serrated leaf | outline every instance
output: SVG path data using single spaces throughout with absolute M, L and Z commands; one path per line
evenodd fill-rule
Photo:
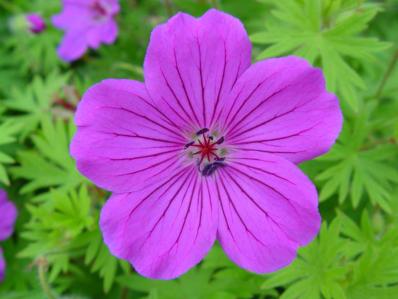
M 257 60 L 275 56 L 281 56 L 293 53 L 307 59 L 312 63 L 319 62 L 325 73 L 328 88 L 339 95 L 341 99 L 349 104 L 354 111 L 359 110 L 360 100 L 357 93 L 366 88 L 363 80 L 348 58 L 353 58 L 364 64 L 372 60 L 376 61 L 375 53 L 388 48 L 390 44 L 381 42 L 374 38 L 366 38 L 358 36 L 367 26 L 380 10 L 380 6 L 374 5 L 361 5 L 361 3 L 354 5 L 347 1 L 312 1 L 291 0 L 280 2 L 271 2 L 276 7 L 271 13 L 276 17 L 267 19 L 265 30 L 253 34 L 250 39 L 255 43 L 270 45 L 258 55 Z
M 23 178 L 29 181 L 20 191 L 23 195 L 44 188 L 56 188 L 65 192 L 72 190 L 84 182 L 84 178 L 77 172 L 74 162 L 69 153 L 69 143 L 74 130 L 72 123 L 65 124 L 60 121 L 53 122 L 46 117 L 41 121 L 42 133 L 32 136 L 32 140 L 38 151 L 22 151 L 16 156 L 21 165 L 16 167 L 11 168 L 11 173 L 17 178 Z M 35 198 L 42 199 L 49 195 L 44 193 Z

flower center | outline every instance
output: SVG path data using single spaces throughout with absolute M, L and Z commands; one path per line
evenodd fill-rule
M 93 11 L 95 12 L 96 18 L 100 18 L 105 17 L 108 15 L 108 9 L 106 5 L 101 1 L 95 1 L 93 5 Z
M 219 167 L 225 166 L 225 158 L 223 155 L 223 151 L 219 147 L 224 141 L 224 136 L 217 139 L 209 133 L 209 129 L 203 128 L 197 132 L 194 140 L 188 143 L 184 146 L 185 150 L 190 149 L 189 156 L 192 158 L 197 159 L 197 164 L 199 172 L 204 176 L 209 176 L 215 172 Z

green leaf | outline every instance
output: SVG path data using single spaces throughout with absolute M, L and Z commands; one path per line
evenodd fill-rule
M 72 191 L 69 195 L 58 191 L 51 192 L 49 200 L 37 206 L 33 205 L 28 205 L 27 207 L 31 215 L 30 220 L 21 236 L 29 241 L 28 245 L 19 253 L 19 257 L 29 257 L 35 259 L 41 257 L 46 259 L 50 266 L 50 280 L 53 281 L 62 273 L 66 273 L 71 269 L 70 261 L 76 254 L 80 244 L 74 244 L 74 239 L 78 237 L 82 232 L 92 228 L 94 224 L 94 219 L 91 213 L 91 201 L 85 187 L 81 187 L 79 192 Z
M 393 186 L 398 183 L 398 169 L 392 166 L 396 153 L 393 146 L 387 144 L 377 145 L 371 148 L 367 148 L 365 137 L 371 129 L 369 120 L 365 116 L 356 119 L 353 125 L 346 121 L 344 130 L 339 140 L 330 153 L 319 159 L 321 161 L 327 161 L 327 167 L 317 175 L 316 180 L 323 182 L 320 193 L 320 200 L 323 201 L 328 199 L 337 193 L 340 204 L 344 202 L 350 195 L 353 208 L 357 208 L 361 200 L 366 195 L 372 204 L 380 206 L 387 212 L 391 212 L 391 205 Z M 361 112 L 365 115 L 367 112 Z
M 258 55 L 257 59 L 294 54 L 304 57 L 311 63 L 320 65 L 324 70 L 328 87 L 331 91 L 335 92 L 357 112 L 360 102 L 358 93 L 367 87 L 354 65 L 349 59 L 352 58 L 363 64 L 367 64 L 371 61 L 376 61 L 375 53 L 379 52 L 389 47 L 389 43 L 381 42 L 374 38 L 364 37 L 358 35 L 367 28 L 369 23 L 377 14 L 380 10 L 380 6 L 360 4 L 360 1 L 354 5 L 349 1 L 333 1 L 329 0 L 319 1 L 312 1 L 290 0 L 271 3 L 276 7 L 272 12 L 274 18 L 268 18 L 265 29 L 251 35 L 251 40 L 255 43 L 269 46 Z
M 61 75 L 56 72 L 52 72 L 44 79 L 38 76 L 34 77 L 30 85 L 29 85 L 24 90 L 18 87 L 11 89 L 9 97 L 2 104 L 10 111 L 18 114 L 8 118 L 13 122 L 22 125 L 22 137 L 25 137 L 37 128 L 41 121 L 51 115 L 53 105 L 58 95 L 59 96 L 61 92 L 61 88 L 66 85 L 69 75 L 67 74 Z
M 12 168 L 11 173 L 17 178 L 22 178 L 29 181 L 20 191 L 23 195 L 32 192 L 45 188 L 55 188 L 58 190 L 67 191 L 72 190 L 84 182 L 83 177 L 77 172 L 75 164 L 69 153 L 69 144 L 74 131 L 74 125 L 70 122 L 66 124 L 61 121 L 54 122 L 44 117 L 41 123 L 42 132 L 31 137 L 37 151 L 22 151 L 18 153 L 17 158 L 21 165 Z M 50 193 L 46 192 L 34 197 L 37 199 L 43 199 Z
M 299 257 L 289 266 L 273 274 L 269 275 L 269 277 L 262 286 L 264 288 L 270 288 L 288 286 L 280 298 L 287 299 L 305 298 L 308 299 L 319 299 L 323 298 L 334 299 L 347 299 L 342 284 L 348 270 L 340 265 L 344 258 L 344 241 L 340 236 L 341 225 L 339 219 L 335 219 L 328 227 L 325 222 L 322 226 L 319 237 L 306 247 L 299 250 Z
M 10 164 L 14 162 L 14 160 L 9 154 L 2 151 L 4 146 L 9 144 L 15 142 L 16 138 L 15 137 L 16 133 L 21 129 L 21 125 L 17 123 L 5 122 L 0 124 L 0 182 L 5 183 L 3 184 L 9 185 L 9 180 L 7 172 L 4 164 Z

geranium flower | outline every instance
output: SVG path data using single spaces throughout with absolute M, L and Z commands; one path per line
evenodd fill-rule
M 63 0 L 63 10 L 61 14 L 52 17 L 53 25 L 65 31 L 65 35 L 58 49 L 58 55 L 65 61 L 70 62 L 79 59 L 90 48 L 97 49 L 101 43 L 110 44 L 115 42 L 118 32 L 118 27 L 114 17 L 118 14 L 119 10 L 118 0 Z
M 100 223 L 105 242 L 115 256 L 129 261 L 141 275 L 153 278 L 170 279 L 180 275 L 199 262 L 217 239 L 231 260 L 243 268 L 258 273 L 271 272 L 287 265 L 295 258 L 297 249 L 311 241 L 318 232 L 321 220 L 318 210 L 317 192 L 314 186 L 295 164 L 323 154 L 332 146 L 342 126 L 342 116 L 336 96 L 327 92 L 321 70 L 312 67 L 303 59 L 294 56 L 265 60 L 251 65 L 251 44 L 240 21 L 218 10 L 210 10 L 198 20 L 181 12 L 153 30 L 144 64 L 145 83 L 129 80 L 108 79 L 94 86 L 87 91 L 78 107 L 75 120 L 78 128 L 71 146 L 71 152 L 77 162 L 78 169 L 95 183 L 114 193 L 103 208 Z
M 37 34 L 40 33 L 46 29 L 46 24 L 44 20 L 40 15 L 33 13 L 29 14 L 28 14 L 25 16 L 28 23 L 28 27 L 31 33 Z
M 3 241 L 11 236 L 14 226 L 17 215 L 17 211 L 14 204 L 8 200 L 7 195 L 4 191 L 0 189 L 0 215 L 1 213 L 0 222 L 0 241 Z M 0 247 L 0 281 L 4 280 L 5 270 L 5 262 L 2 249 Z

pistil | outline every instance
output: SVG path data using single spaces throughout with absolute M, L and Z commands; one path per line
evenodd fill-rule
M 204 128 L 196 132 L 196 136 L 200 137 L 198 139 L 185 144 L 184 149 L 189 149 L 187 148 L 193 147 L 198 150 L 192 153 L 193 156 L 200 155 L 198 163 L 198 167 L 202 174 L 206 176 L 212 174 L 217 167 L 224 162 L 225 158 L 219 156 L 218 152 L 219 148 L 217 146 L 224 142 L 224 136 L 214 141 L 214 137 L 208 134 L 209 130 L 208 128 Z M 206 158 L 208 162 L 201 171 L 201 166 Z

